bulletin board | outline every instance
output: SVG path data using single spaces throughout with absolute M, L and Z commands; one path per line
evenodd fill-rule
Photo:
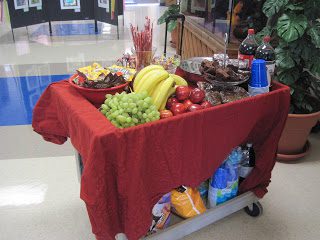
M 58 21 L 81 20 L 94 20 L 118 26 L 118 16 L 123 14 L 123 0 L 7 0 L 9 10 L 11 25 L 12 29 L 47 22 Z
M 76 4 L 67 4 L 68 1 L 62 0 L 44 0 L 45 2 L 46 12 L 50 21 L 58 21 L 81 20 L 90 20 L 95 19 L 94 10 L 93 0 L 73 0 L 69 2 L 73 2 Z
M 11 25 L 12 29 L 31 25 L 47 22 L 49 21 L 48 16 L 45 11 L 43 7 L 29 6 L 29 0 L 7 0 L 10 17 Z M 35 0 L 30 0 L 31 4 L 35 2 Z

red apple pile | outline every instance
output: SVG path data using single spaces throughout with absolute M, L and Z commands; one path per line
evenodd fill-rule
M 168 99 L 166 106 L 166 110 L 162 110 L 165 111 L 171 111 L 173 115 L 177 115 L 182 114 L 186 112 L 192 112 L 211 107 L 213 106 L 211 103 L 205 100 L 205 92 L 202 90 L 198 88 L 191 89 L 190 87 L 186 86 L 178 86 L 176 89 L 175 96 Z M 168 116 L 168 113 L 164 115 Z

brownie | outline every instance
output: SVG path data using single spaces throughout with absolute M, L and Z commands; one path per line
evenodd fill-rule
M 209 91 L 207 92 L 206 93 L 206 100 L 210 102 L 213 106 L 222 104 L 222 101 L 220 93 L 217 91 Z
M 220 91 L 220 94 L 222 99 L 222 103 L 226 103 L 231 102 L 245 98 L 249 96 L 249 95 L 246 91 L 246 90 L 240 87 L 235 87 L 232 89 L 224 90 Z
M 238 73 L 238 69 L 236 66 L 230 65 L 229 65 L 225 68 L 224 68 L 218 64 L 220 63 L 216 60 L 214 61 L 204 60 L 201 64 L 200 71 L 205 77 L 209 82 L 211 80 L 233 82 L 237 82 L 243 79 L 242 75 Z

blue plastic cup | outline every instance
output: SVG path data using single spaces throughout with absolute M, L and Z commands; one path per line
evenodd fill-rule
M 268 87 L 268 81 L 266 64 L 265 60 L 261 59 L 255 59 L 254 61 L 253 59 L 251 70 L 251 79 L 249 83 L 249 86 L 253 88 L 263 88 Z
M 216 171 L 212 178 L 211 185 L 214 188 L 223 189 L 227 187 L 227 172 L 226 170 L 219 167 Z

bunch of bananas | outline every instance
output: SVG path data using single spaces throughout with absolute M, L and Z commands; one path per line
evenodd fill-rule
M 133 84 L 133 88 L 134 92 L 139 93 L 146 91 L 153 100 L 154 105 L 160 110 L 164 110 L 167 101 L 170 96 L 174 93 L 177 86 L 188 86 L 187 82 L 179 76 L 174 74 L 170 74 L 160 65 L 150 65 L 150 66 L 143 68 L 136 76 Z

